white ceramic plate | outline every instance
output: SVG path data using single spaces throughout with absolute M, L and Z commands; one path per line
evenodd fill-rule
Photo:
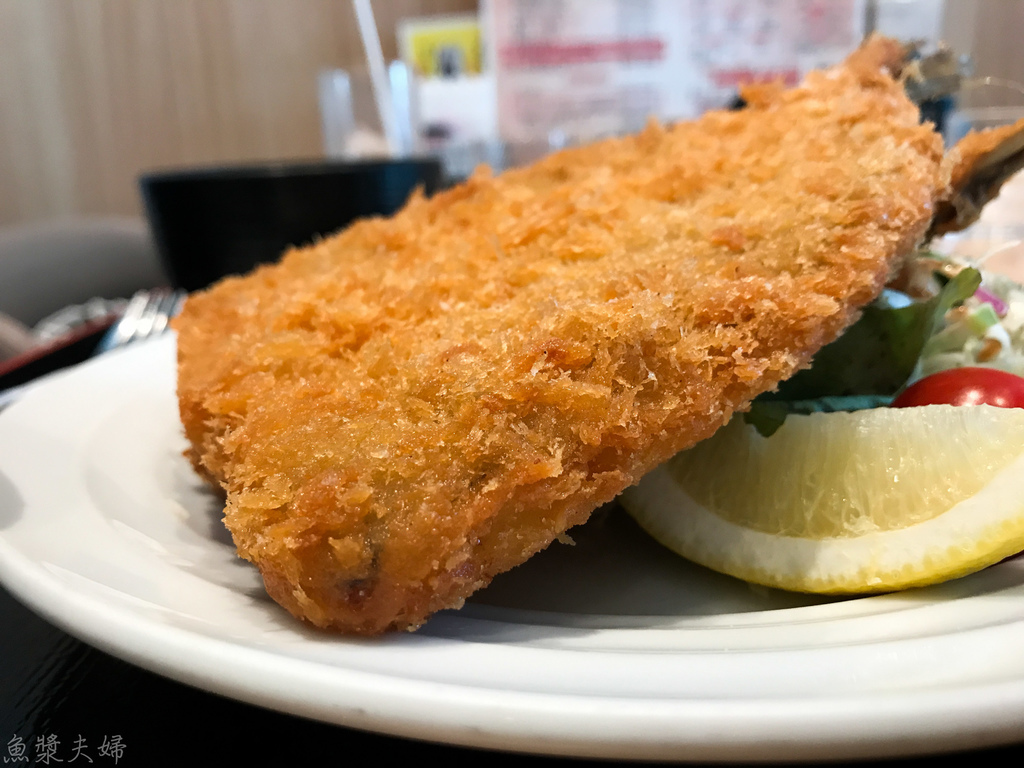
M 0 577 L 9 588 L 51 621 L 106 651 L 178 680 L 264 706 L 344 725 L 454 744 L 577 756 L 703 760 L 781 760 L 901 755 L 1011 742 L 1024 731 L 1024 560 L 1011 560 L 971 577 L 939 587 L 868 599 L 825 601 L 753 588 L 684 563 L 646 539 L 618 509 L 605 508 L 575 534 L 576 547 L 559 544 L 500 579 L 460 611 L 438 615 L 417 633 L 361 641 L 323 634 L 301 626 L 265 597 L 254 570 L 237 558 L 219 520 L 219 502 L 193 475 L 183 457 L 174 396 L 173 338 L 109 354 L 36 387 L 0 415 Z

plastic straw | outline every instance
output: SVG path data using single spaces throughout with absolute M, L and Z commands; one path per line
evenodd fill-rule
M 400 148 L 401 141 L 398 133 L 386 67 L 374 17 L 369 0 L 352 0 L 368 63 L 375 100 L 386 140 L 392 155 L 396 155 Z
M 350 76 L 344 70 L 338 69 L 320 71 L 318 78 L 318 91 L 321 114 L 323 140 L 325 155 L 330 158 L 341 158 L 346 156 L 350 139 L 355 130 Z
M 414 147 L 413 124 L 413 97 L 411 80 L 408 66 L 400 61 L 392 61 L 388 68 L 389 82 L 391 90 L 392 101 L 396 122 L 396 130 L 400 144 L 399 149 L 402 156 L 412 154 Z

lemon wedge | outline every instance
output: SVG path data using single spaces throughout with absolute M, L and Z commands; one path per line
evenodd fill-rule
M 791 416 L 767 439 L 738 416 L 711 438 L 676 456 L 622 495 L 623 505 L 647 532 L 669 549 L 709 568 L 758 584 L 801 592 L 847 594 L 888 591 L 935 583 L 971 573 L 1024 549 L 1024 408 L 930 406 Z

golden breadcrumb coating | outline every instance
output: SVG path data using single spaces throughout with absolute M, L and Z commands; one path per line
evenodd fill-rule
M 945 197 L 939 201 L 929 234 L 938 235 L 961 230 L 977 221 L 985 205 L 997 196 L 1003 183 L 1024 167 L 1024 117 L 1016 122 L 982 131 L 969 133 L 960 140 L 947 155 L 944 164 L 949 176 L 949 189 Z
M 429 200 L 416 195 L 395 217 L 366 220 L 241 278 L 231 278 L 189 298 L 178 320 L 180 412 L 196 468 L 227 491 L 226 521 L 241 555 L 258 565 L 270 595 L 295 615 L 322 627 L 363 634 L 415 628 L 437 610 L 454 607 L 498 574 L 521 563 L 674 453 L 710 435 L 754 397 L 806 365 L 816 350 L 839 335 L 925 231 L 942 186 L 942 142 L 873 57 L 862 52 L 843 67 L 811 74 L 800 88 L 762 86 L 746 90 L 748 109 L 716 113 L 668 128 L 652 123 L 642 134 L 560 152 L 534 165 L 493 177 L 486 172 Z

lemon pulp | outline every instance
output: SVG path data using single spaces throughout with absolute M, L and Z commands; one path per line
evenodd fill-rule
M 765 585 L 808 592 L 847 593 L 890 590 L 937 582 L 977 570 L 1024 549 L 1024 409 L 940 406 L 792 416 L 768 439 L 739 417 L 700 445 L 680 454 L 624 494 L 622 502 L 639 523 L 661 543 L 688 558 L 719 571 Z

